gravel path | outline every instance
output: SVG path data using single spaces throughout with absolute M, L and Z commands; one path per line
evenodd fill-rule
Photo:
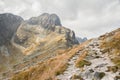
M 75 74 L 79 74 L 80 73 L 80 69 L 75 66 L 75 62 L 79 57 L 81 52 L 80 51 L 78 52 L 68 61 L 68 65 L 69 65 L 65 72 L 62 74 L 57 76 L 58 79 L 61 80 L 70 80 L 73 75 Z
M 63 74 L 57 76 L 58 79 L 61 80 L 73 80 L 70 78 L 74 75 L 78 75 L 82 77 L 83 79 L 84 80 L 116 80 L 114 79 L 115 77 L 115 76 L 119 75 L 119 71 L 115 73 L 111 72 L 107 72 L 108 66 L 114 66 L 114 65 L 111 61 L 108 56 L 108 53 L 103 54 L 99 48 L 99 44 L 98 40 L 94 39 L 91 43 L 87 45 L 85 49 L 88 50 L 91 54 L 86 57 L 88 58 L 85 58 L 86 60 L 92 63 L 90 66 L 85 66 L 83 67 L 83 71 L 79 71 L 81 70 L 75 66 L 75 62 L 79 57 L 81 53 L 81 51 L 80 51 L 73 56 L 68 62 L 69 66 L 68 67 Z M 105 76 L 101 79 L 100 79 L 98 75 L 99 75 L 100 72 L 104 72 L 105 74 Z M 89 71 L 92 70 L 93 70 L 93 72 Z M 78 79 L 73 79 L 76 80 L 80 80 Z

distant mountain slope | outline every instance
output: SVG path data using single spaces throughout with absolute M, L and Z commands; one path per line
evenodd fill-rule
M 78 37 L 75 38 L 79 41 L 77 42 L 81 43 L 84 42 L 88 40 L 87 37 L 82 38 Z
M 78 42 L 76 38 L 75 37 L 75 33 L 71 30 L 62 26 L 59 18 L 56 14 L 51 14 L 45 13 L 37 17 L 32 18 L 27 21 L 23 22 L 17 30 L 16 35 L 14 37 L 13 42 L 18 45 L 24 48 L 22 49 L 23 53 L 29 55 L 27 54 L 31 54 L 31 53 L 37 51 L 33 49 L 37 49 L 38 52 L 39 49 L 39 52 L 47 50 L 51 48 L 53 49 L 56 48 L 56 49 L 59 48 L 65 48 L 70 47 L 75 44 L 78 44 Z
M 4 13 L 6 14 L 0 14 L 0 65 L 1 63 L 0 69 L 0 73 L 4 74 L 4 75 L 8 73 L 10 74 L 12 71 L 12 73 L 17 71 L 22 70 L 27 67 L 27 68 L 37 63 L 48 59 L 58 54 L 57 51 L 59 51 L 67 49 L 72 47 L 75 45 L 79 44 L 76 38 L 74 31 L 71 30 L 62 26 L 60 19 L 56 14 L 51 14 L 45 13 L 37 17 L 30 18 L 29 20 L 24 20 L 20 17 L 9 13 Z M 0 78 L 4 76 L 0 75 Z

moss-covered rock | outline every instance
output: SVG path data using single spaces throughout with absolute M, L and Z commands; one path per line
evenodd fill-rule
M 92 80 L 96 79 L 94 80 L 99 79 L 101 80 L 105 75 L 105 73 L 103 72 L 95 72 L 94 77 L 94 79 Z
M 77 80 L 76 79 L 80 80 L 84 80 L 83 79 L 80 75 L 74 75 L 70 78 L 73 80 Z
M 116 76 L 115 79 L 116 80 L 120 80 L 120 76 Z
M 88 66 L 92 65 L 90 64 L 92 63 L 86 60 L 82 60 L 77 63 L 77 67 L 80 67 L 78 68 L 84 67 L 84 65 Z
M 114 72 L 114 73 L 118 71 L 118 67 L 116 66 L 108 66 L 107 68 L 109 69 L 106 71 L 110 72 L 110 71 Z

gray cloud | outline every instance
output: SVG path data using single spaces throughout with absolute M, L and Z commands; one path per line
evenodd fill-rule
M 33 16 L 37 16 L 45 12 L 51 13 L 55 13 L 60 16 L 62 23 L 64 26 L 69 28 L 75 31 L 77 36 L 82 36 L 82 37 L 86 36 L 90 38 L 92 37 L 96 37 L 100 35 L 105 33 L 106 32 L 113 30 L 117 28 L 119 28 L 120 24 L 120 0 L 11 0 L 0 0 L 0 13 L 8 12 L 16 14 L 21 16 L 27 19 Z

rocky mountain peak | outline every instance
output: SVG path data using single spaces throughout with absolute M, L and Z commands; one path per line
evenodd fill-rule
M 60 19 L 56 14 L 52 14 L 44 13 L 43 14 L 37 17 L 33 17 L 28 20 L 27 22 L 30 24 L 34 25 L 38 25 L 38 24 L 42 26 L 42 27 L 46 29 L 46 28 L 49 29 L 52 27 L 58 26 L 62 26 L 61 23 Z
M 51 46 L 56 45 L 54 48 L 56 48 L 56 49 L 61 47 L 62 48 L 72 47 L 73 45 L 78 44 L 78 42 L 75 36 L 75 35 L 74 31 L 71 30 L 62 26 L 59 18 L 56 14 L 52 14 L 44 13 L 43 14 L 37 17 L 33 17 L 26 21 L 22 22 L 18 29 L 17 30 L 17 31 L 13 39 L 12 38 L 13 42 L 14 43 L 24 48 L 22 48 L 22 49 L 25 54 L 29 54 L 29 51 L 24 49 L 32 49 L 30 48 L 34 46 L 33 45 L 37 46 L 33 49 L 37 49 L 35 48 L 38 47 L 38 43 L 40 47 L 41 44 L 43 44 L 47 46 L 47 48 L 51 48 Z M 38 49 L 44 48 L 43 47 L 42 45 L 41 48 Z M 30 52 L 33 53 L 35 52 Z

